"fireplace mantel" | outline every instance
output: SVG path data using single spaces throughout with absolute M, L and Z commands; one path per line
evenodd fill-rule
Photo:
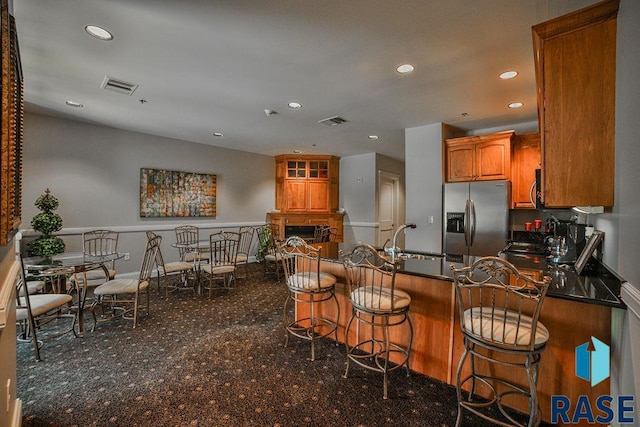
M 322 244 L 327 249 L 323 251 L 322 257 L 336 258 L 338 251 L 338 243 L 343 241 L 343 221 L 345 213 L 294 213 L 268 212 L 268 221 L 279 226 L 279 236 L 285 237 L 285 226 L 292 226 L 299 225 L 301 226 L 326 224 L 337 229 L 335 241 Z

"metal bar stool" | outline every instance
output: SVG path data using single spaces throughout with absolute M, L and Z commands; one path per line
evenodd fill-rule
M 395 287 L 395 280 L 398 264 L 391 262 L 370 245 L 360 244 L 347 254 L 340 253 L 345 270 L 352 307 L 352 315 L 347 324 L 345 331 L 345 341 L 347 353 L 347 365 L 344 377 L 348 376 L 351 361 L 371 371 L 383 373 L 383 398 L 388 399 L 388 373 L 404 366 L 408 376 L 410 372 L 408 366 L 413 336 L 413 328 L 409 313 L 411 298 L 409 294 Z M 393 342 L 390 337 L 390 328 L 397 327 L 405 323 L 408 327 L 408 343 L 404 344 Z M 356 343 L 353 347 L 349 345 L 349 332 L 354 319 L 356 323 Z M 369 326 L 370 332 L 360 339 L 360 324 Z
M 311 342 L 311 360 L 315 361 L 315 344 L 316 340 L 334 333 L 336 345 L 338 341 L 337 333 L 339 314 L 339 306 L 335 293 L 336 277 L 328 273 L 320 272 L 320 255 L 321 249 L 310 246 L 301 238 L 297 236 L 291 236 L 279 247 L 280 253 L 280 260 L 283 266 L 288 290 L 288 294 L 284 306 L 284 315 L 286 334 L 285 348 L 288 344 L 289 336 L 293 335 Z M 292 322 L 288 320 L 287 308 L 290 301 L 295 303 L 308 305 L 309 315 L 303 318 L 294 318 Z M 336 314 L 335 320 L 316 313 L 316 304 L 333 299 L 335 304 Z
M 542 304 L 551 278 L 547 276 L 539 281 L 523 275 L 508 261 L 495 257 L 483 257 L 467 267 L 458 269 L 452 264 L 462 333 L 465 348 L 458 365 L 456 380 L 458 407 L 456 426 L 461 426 L 463 410 L 467 410 L 487 420 L 503 426 L 525 426 L 514 418 L 514 414 L 506 411 L 503 400 L 525 396 L 528 401 L 528 426 L 540 425 L 541 417 L 537 396 L 538 365 L 549 336 L 548 329 L 538 320 Z M 500 377 L 496 369 L 500 367 L 510 371 L 516 368 L 524 368 L 528 385 L 524 387 Z M 478 369 L 477 359 L 484 360 L 490 365 L 487 371 Z M 467 360 L 470 365 L 470 373 L 463 377 L 463 371 Z M 469 385 L 469 392 L 466 400 L 463 395 L 464 385 Z

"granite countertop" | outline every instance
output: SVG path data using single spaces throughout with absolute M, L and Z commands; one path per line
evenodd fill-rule
M 619 277 L 610 269 L 595 258 L 591 259 L 582 275 L 578 275 L 571 265 L 555 265 L 547 262 L 546 256 L 529 255 L 501 254 L 501 257 L 505 258 L 518 269 L 537 270 L 552 278 L 547 295 L 551 297 L 560 298 L 620 308 L 626 308 L 620 297 L 620 289 L 624 280 Z M 474 262 L 478 257 L 462 257 L 416 251 L 405 251 L 410 257 L 401 261 L 400 272 L 407 274 L 452 281 L 453 277 L 451 267 L 452 263 L 455 268 L 461 268 Z M 416 254 L 415 259 L 410 256 Z

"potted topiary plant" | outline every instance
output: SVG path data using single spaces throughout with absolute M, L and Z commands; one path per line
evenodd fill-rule
M 50 194 L 50 190 L 47 188 L 44 194 L 37 198 L 35 205 L 41 212 L 32 219 L 31 224 L 33 229 L 40 232 L 41 236 L 27 245 L 27 251 L 30 256 L 40 256 L 48 259 L 57 254 L 64 252 L 65 248 L 65 242 L 59 237 L 51 235 L 62 228 L 62 219 L 59 214 L 53 212 L 58 208 L 59 204 L 58 199 Z

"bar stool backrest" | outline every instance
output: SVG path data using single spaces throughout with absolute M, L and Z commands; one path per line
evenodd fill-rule
M 455 264 L 451 264 L 454 276 L 462 333 L 473 340 L 484 342 L 497 347 L 534 350 L 536 346 L 536 334 L 540 311 L 551 279 L 546 275 L 541 282 L 521 273 L 507 260 L 496 257 L 483 257 L 467 267 L 455 270 Z
M 389 301 L 390 306 L 384 309 L 393 311 L 398 307 L 394 306 L 398 300 L 395 296 L 395 281 L 398 264 L 393 263 L 371 246 L 367 244 L 360 244 L 347 254 L 341 254 L 341 259 L 343 263 L 348 284 L 350 288 L 351 301 L 355 307 L 371 311 L 371 307 L 381 307 L 380 301 L 385 300 Z

